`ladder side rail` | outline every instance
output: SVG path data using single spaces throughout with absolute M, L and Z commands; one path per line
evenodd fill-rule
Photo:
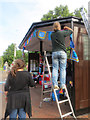
M 85 24 L 87 24 L 86 26 L 88 27 L 88 22 L 87 18 L 86 13 L 84 10 L 84 8 L 82 8 L 80 13 L 81 13 L 82 18 Z
M 42 93 L 44 89 L 43 90 L 44 81 L 44 77 L 45 65 L 45 61 L 44 59 L 43 68 L 43 73 L 42 84 Z
M 44 82 L 44 77 L 45 65 L 45 61 L 44 59 L 43 66 L 43 77 L 41 81 L 42 86 L 41 95 L 40 108 L 41 106 L 43 101 L 43 97 L 44 91 L 43 93 L 44 89 L 43 90 Z
M 41 90 L 41 101 L 40 101 L 40 107 L 41 107 L 43 101 L 43 95 L 44 95 L 44 93 L 49 93 L 50 92 L 51 93 L 50 96 L 51 96 L 52 93 L 52 89 L 51 90 L 46 90 L 44 91 L 44 85 L 46 84 L 44 83 L 44 76 L 45 76 L 45 66 L 46 66 L 46 64 L 47 64 L 47 66 L 49 66 L 48 60 L 46 56 L 46 51 L 44 51 L 44 60 L 43 60 L 43 77 L 42 77 L 42 90 Z M 51 72 L 50 72 L 50 69 L 48 69 L 50 75 L 50 80 L 51 80 Z M 48 63 L 48 64 L 47 63 Z M 49 68 L 49 67 L 48 68 Z M 50 82 L 51 82 L 51 81 Z
M 51 73 L 49 64 L 46 54 L 46 50 L 45 52 L 45 56 L 46 62 L 48 69 L 50 77 L 51 79 Z
M 65 84 L 65 89 L 67 96 L 69 103 L 72 113 L 74 118 L 76 119 L 76 117 L 74 113 L 73 107 L 72 106 L 71 101 L 69 97 L 69 95 Z
M 50 68 L 48 60 L 46 55 L 46 51 L 44 51 L 45 59 L 48 69 L 50 77 L 51 89 L 51 97 L 52 95 L 53 86 L 52 83 L 52 78 Z
M 88 29 L 88 21 L 85 15 L 86 14 L 81 12 L 81 15 L 85 25 L 87 32 L 89 32 Z
M 89 25 L 86 15 L 86 11 L 85 13 L 84 8 L 82 8 L 80 13 L 81 13 L 82 18 L 84 22 L 85 26 L 86 29 L 89 37 L 90 39 L 90 32 Z
M 58 107 L 59 113 L 61 117 L 62 120 L 63 120 L 62 115 L 62 114 L 59 103 L 57 96 L 56 90 L 54 88 L 54 93 L 56 101 Z
M 52 78 L 50 67 L 46 54 L 46 51 L 44 51 L 46 63 L 47 65 L 50 77 L 50 81 L 52 85 L 52 89 L 53 89 Z

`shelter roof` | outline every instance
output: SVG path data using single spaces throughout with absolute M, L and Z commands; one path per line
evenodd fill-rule
M 61 23 L 67 23 L 72 21 L 78 23 L 79 24 L 83 24 L 83 22 L 81 18 L 71 16 L 71 17 L 60 18 L 51 20 L 44 21 L 32 23 L 32 24 L 24 37 L 19 46 L 20 49 L 24 48 L 22 47 L 25 42 L 29 37 L 35 29 L 43 27 L 45 27 L 53 25 L 54 22 L 57 21 Z

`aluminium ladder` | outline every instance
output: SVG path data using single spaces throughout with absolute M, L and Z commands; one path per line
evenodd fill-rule
M 56 91 L 59 89 L 54 89 L 52 84 L 51 91 L 48 92 L 52 92 L 52 90 L 53 90 L 55 97 L 57 105 L 61 119 L 62 120 L 63 120 L 64 117 L 71 115 L 73 115 L 74 119 L 77 120 L 76 116 L 75 116 L 73 108 L 69 97 L 68 91 L 65 84 L 64 88 L 65 92 L 67 97 L 68 98 L 64 100 L 60 100 L 59 102 Z M 66 102 L 68 102 L 70 106 L 71 112 L 65 113 L 67 114 L 62 114 L 62 113 L 60 105 L 61 104 Z M 52 83 L 52 79 L 51 75 L 50 66 L 47 58 L 46 51 L 44 51 L 44 58 L 45 56 L 44 63 L 44 69 L 45 69 L 45 60 L 48 68 L 48 69 L 50 77 L 51 84 Z M 43 91 L 43 83 L 42 85 L 42 89 Z M 42 91 L 42 93 L 42 94 L 46 92 Z M 44 74 L 43 76 L 43 81 L 44 79 Z M 41 101 L 40 105 L 43 103 Z M 42 96 L 41 98 L 43 98 Z M 44 84 L 44 81 L 43 82 Z M 41 107 L 42 106 L 40 106 L 40 107 Z M 44 70 L 43 70 L 43 71 L 44 71 Z
M 71 115 L 73 115 L 74 119 L 77 120 L 76 116 L 75 116 L 73 108 L 69 97 L 68 91 L 66 87 L 66 86 L 65 84 L 64 89 L 66 93 L 67 99 L 63 100 L 60 100 L 59 102 L 56 92 L 58 89 L 54 89 L 54 93 L 56 101 L 58 107 L 59 113 L 61 117 L 61 120 L 63 120 L 64 117 Z M 72 111 L 65 114 L 62 114 L 61 108 L 60 105 L 61 104 L 66 102 L 68 102 L 71 110 Z
M 82 18 L 84 22 L 86 30 L 87 30 L 88 36 L 90 39 L 90 27 L 89 22 L 88 22 L 86 13 L 84 9 L 85 8 L 82 8 L 80 13 L 81 13 Z
M 47 56 L 46 55 L 46 51 L 44 51 L 43 64 L 43 73 L 42 84 L 41 97 L 40 106 L 39 107 L 43 106 L 42 105 L 43 100 L 43 96 L 46 92 L 46 94 L 49 93 L 50 93 L 50 98 L 48 98 L 46 99 L 50 101 L 51 100 L 52 88 L 52 83 L 51 76 L 50 67 L 52 66 L 49 65 L 47 57 L 48 56 L 51 56 L 51 54 L 47 54 Z M 44 85 L 47 85 L 47 83 L 44 83 L 44 77 L 45 73 L 44 75 L 45 69 L 46 65 L 47 66 L 50 77 L 50 79 L 49 83 L 51 84 L 51 88 L 48 89 L 48 87 L 45 91 L 44 89 Z

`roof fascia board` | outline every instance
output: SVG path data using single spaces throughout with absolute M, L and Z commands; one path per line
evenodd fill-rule
M 20 49 L 21 47 L 30 35 L 35 28 L 42 27 L 46 26 L 51 25 L 56 21 L 60 22 L 60 23 L 73 21 L 74 22 L 80 22 L 80 23 L 84 21 L 80 21 L 82 20 L 75 17 L 68 17 L 70 18 L 66 18 L 62 19 L 64 18 L 58 19 L 57 19 L 50 21 L 52 20 L 48 21 L 38 22 L 32 24 L 25 36 L 19 46 Z

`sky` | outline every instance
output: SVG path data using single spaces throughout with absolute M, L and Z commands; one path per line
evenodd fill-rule
M 23 39 L 28 30 L 34 21 L 35 22 L 40 22 L 43 15 L 48 13 L 50 9 L 51 10 L 54 10 L 56 6 L 65 5 L 67 5 L 70 11 L 70 12 L 74 12 L 75 9 L 83 6 L 84 7 L 88 10 L 88 4 L 89 0 L 44 0 L 46 1 L 42 0 L 0 0 L 0 56 L 2 56 L 5 51 L 8 47 L 10 45 L 13 43 L 15 43 L 17 47 L 17 49 L 20 43 Z

